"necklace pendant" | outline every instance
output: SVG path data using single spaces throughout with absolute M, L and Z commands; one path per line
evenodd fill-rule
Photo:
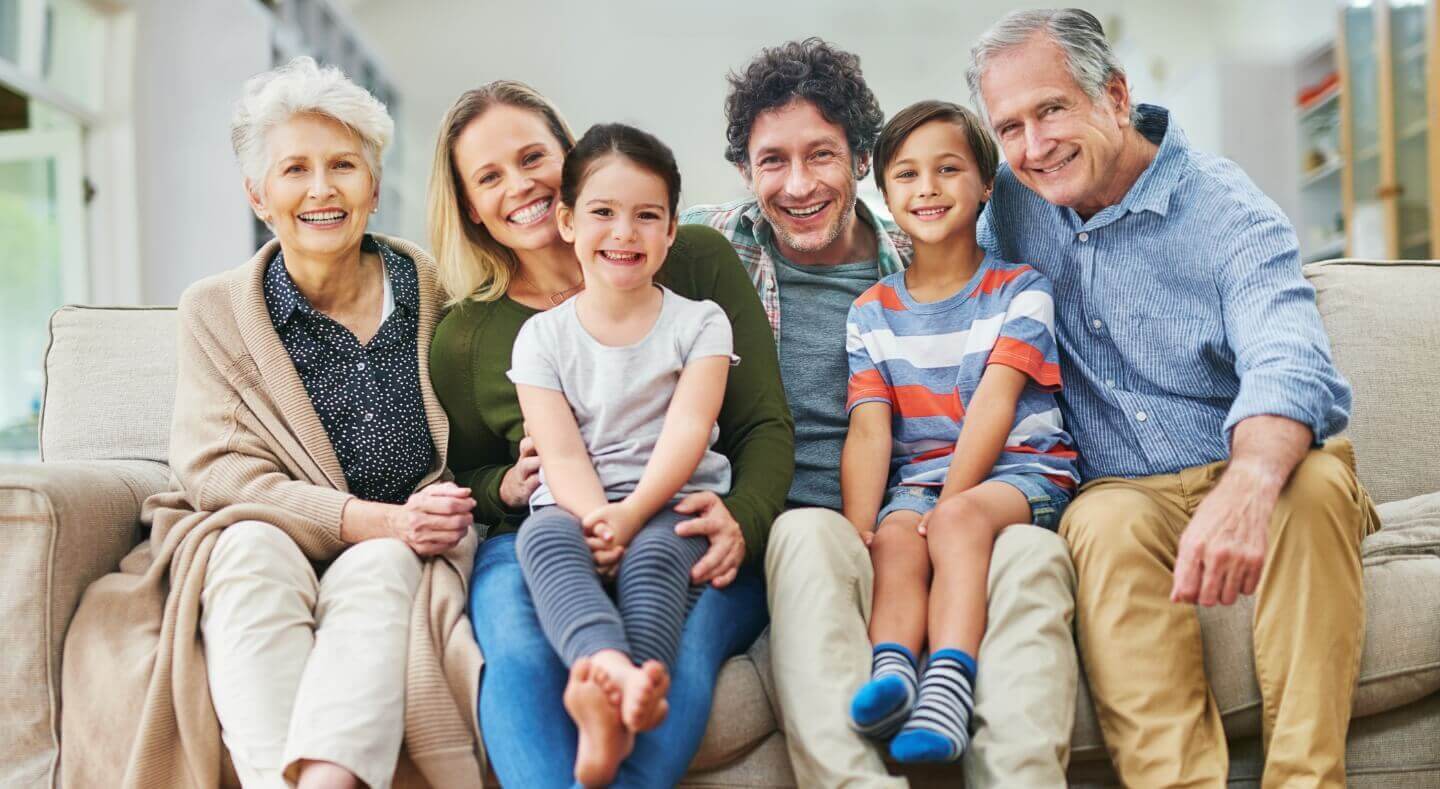
M 552 306 L 558 306 L 573 295 L 583 289 L 584 284 L 583 280 L 575 286 L 563 290 L 552 292 L 550 299 Z

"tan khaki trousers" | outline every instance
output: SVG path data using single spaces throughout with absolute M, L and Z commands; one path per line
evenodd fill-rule
M 299 760 L 324 760 L 345 767 L 371 787 L 384 789 L 391 784 L 401 745 L 405 699 L 404 686 L 411 607 L 421 574 L 420 561 L 409 547 L 397 540 L 367 540 L 345 550 L 319 578 L 296 544 L 278 528 L 261 522 L 246 521 L 223 530 L 210 559 L 202 595 L 201 625 L 209 684 L 222 735 L 243 786 L 268 788 L 289 786 Z
M 1101 478 L 1087 483 L 1063 515 L 1060 533 L 1070 544 L 1078 576 L 1076 627 L 1081 654 L 1107 748 L 1121 780 L 1130 787 L 1224 787 L 1228 771 L 1228 752 L 1219 710 L 1205 676 L 1200 625 L 1195 606 L 1169 602 L 1179 538 L 1203 497 L 1212 490 L 1227 465 L 1223 462 L 1140 479 Z M 1253 631 L 1257 679 L 1262 696 L 1262 735 L 1267 754 L 1263 787 L 1343 787 L 1345 742 L 1364 635 L 1364 603 L 1359 546 L 1362 538 L 1378 527 L 1378 517 L 1354 473 L 1353 451 L 1346 440 L 1334 440 L 1304 458 L 1281 495 L 1270 524 L 1267 561 L 1257 592 Z
M 870 787 L 907 785 L 903 778 L 890 776 L 875 745 L 849 730 L 847 710 L 853 693 L 869 678 L 871 651 L 867 629 L 873 593 L 873 569 L 867 552 L 850 523 L 834 511 L 813 508 L 788 511 L 775 521 L 767 550 L 766 569 L 771 622 L 771 664 L 790 758 L 800 787 Z M 1075 575 L 1063 542 L 1052 532 L 1028 525 L 1006 528 L 995 543 L 988 582 L 989 623 L 979 651 L 974 739 L 963 761 L 967 788 L 1064 786 L 1079 675 L 1072 633 Z

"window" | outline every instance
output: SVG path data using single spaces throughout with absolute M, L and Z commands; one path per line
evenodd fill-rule
M 85 0 L 0 0 L 0 283 L 0 422 L 0 461 L 30 461 L 38 455 L 38 415 L 43 385 L 42 364 L 50 313 L 63 304 L 89 299 L 84 151 L 85 122 L 100 104 L 100 61 L 106 20 Z
M 0 460 L 34 459 L 38 446 L 38 416 L 43 383 L 42 362 L 50 313 L 64 303 L 85 300 L 87 291 L 81 125 L 63 112 L 0 86 L 0 240 L 0 337 L 0 449 Z

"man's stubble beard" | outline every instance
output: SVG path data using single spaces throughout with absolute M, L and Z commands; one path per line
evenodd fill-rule
M 800 252 L 813 253 L 826 249 L 837 241 L 847 230 L 850 222 L 855 218 L 855 209 L 858 198 L 858 185 L 852 181 L 850 188 L 844 198 L 845 204 L 836 221 L 826 230 L 819 243 L 812 244 L 804 242 L 790 235 L 783 220 L 777 221 L 777 217 L 772 213 L 766 203 L 761 202 L 762 211 L 784 247 Z

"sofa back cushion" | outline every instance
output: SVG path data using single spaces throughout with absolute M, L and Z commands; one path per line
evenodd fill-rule
M 1440 463 L 1431 462 L 1429 449 L 1440 433 L 1440 353 L 1440 317 L 1434 303 L 1440 288 L 1440 262 L 1375 262 L 1341 260 L 1307 265 L 1306 274 L 1317 290 L 1318 306 L 1331 340 L 1335 361 L 1355 389 L 1354 408 L 1348 434 L 1356 446 L 1360 477 L 1377 502 L 1393 501 L 1440 490 Z M 135 459 L 166 461 L 175 387 L 176 319 L 174 308 L 117 308 L 64 306 L 51 317 L 50 344 L 45 357 L 46 386 L 41 419 L 41 450 L 44 460 Z
M 1351 422 L 1346 432 L 1355 444 L 1359 477 L 1377 503 L 1396 501 L 1440 490 L 1440 466 L 1430 453 L 1440 431 L 1440 311 L 1436 311 L 1440 289 L 1440 261 L 1383 262 L 1339 260 L 1308 265 L 1305 272 L 1317 291 L 1318 307 L 1331 340 L 1334 361 L 1355 390 Z
M 176 384 L 176 314 L 174 308 L 138 308 L 65 306 L 51 316 L 49 344 L 44 358 L 45 386 L 40 424 L 40 452 L 44 461 L 139 459 L 166 462 Z

